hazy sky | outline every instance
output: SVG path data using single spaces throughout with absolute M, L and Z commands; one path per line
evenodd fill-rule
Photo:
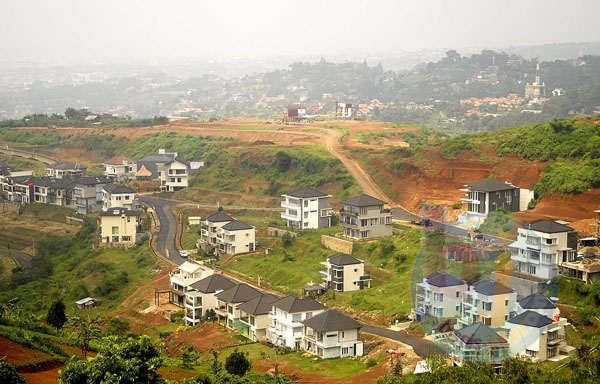
M 0 60 L 31 60 L 94 62 L 156 60 L 161 62 L 185 59 L 212 59 L 319 54 L 345 54 L 355 52 L 387 53 L 425 48 L 498 47 L 544 43 L 600 40 L 596 19 L 600 13 L 600 0 L 389 0 L 216 0 L 172 1 L 142 0 L 0 0 Z

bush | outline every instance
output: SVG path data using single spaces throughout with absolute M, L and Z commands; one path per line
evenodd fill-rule
M 366 365 L 367 368 L 371 368 L 377 365 L 377 361 L 378 360 L 371 358 L 367 360 Z
M 451 207 L 456 210 L 461 208 L 462 206 L 463 205 L 459 202 L 455 202 L 457 203 L 453 203 Z
M 22 375 L 18 373 L 14 365 L 6 363 L 4 361 L 6 357 L 0 359 L 0 383 L 22 384 L 26 383 L 25 379 Z
M 595 315 L 595 309 L 592 305 L 587 305 L 582 308 L 577 308 L 573 313 L 574 318 L 578 324 L 583 325 L 590 325 L 594 323 Z
M 225 366 L 226 371 L 231 374 L 239 376 L 243 376 L 251 369 L 251 364 L 249 360 L 245 354 L 241 351 L 236 348 L 234 352 L 229 355 L 226 359 Z

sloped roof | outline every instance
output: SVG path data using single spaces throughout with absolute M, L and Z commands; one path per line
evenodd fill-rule
M 233 287 L 237 284 L 236 283 L 220 274 L 213 274 L 190 285 L 193 288 L 203 293 L 213 293 L 217 291 L 224 291 Z
M 561 224 L 555 221 L 546 218 L 544 219 L 538 220 L 529 224 L 528 228 L 539 232 L 548 233 L 556 233 L 569 232 L 574 230 L 574 229 L 566 225 Z
M 229 222 L 235 220 L 231 217 L 230 217 L 222 212 L 217 212 L 212 214 L 207 217 L 207 221 L 214 222 Z
M 137 177 L 150 177 L 152 176 L 152 172 L 151 172 L 147 169 L 145 165 L 142 165 L 141 167 L 135 175 Z
M 78 169 L 83 170 L 87 169 L 87 167 L 79 163 L 71 162 L 58 162 L 51 164 L 47 165 L 47 168 L 64 170 L 71 169 Z
M 105 185 L 103 189 L 109 193 L 114 194 L 118 194 L 135 193 L 135 191 L 125 186 L 120 185 L 112 183 L 110 184 Z
M 166 163 L 172 161 L 175 157 L 174 155 L 170 154 L 161 154 L 157 155 L 151 155 L 144 157 L 137 162 L 145 162 L 162 163 Z
M 178 266 L 179 270 L 189 273 L 194 273 L 198 270 L 201 269 L 205 269 L 207 268 L 203 266 L 200 264 L 194 262 L 186 261 L 182 264 Z
M 293 313 L 325 309 L 326 307 L 313 299 L 309 298 L 300 299 L 294 296 L 290 295 L 274 303 L 272 305 L 289 313 Z
M 253 229 L 253 227 L 241 221 L 237 220 L 233 220 L 227 223 L 228 224 L 223 225 L 222 229 L 229 231 Z
M 263 294 L 255 288 L 243 283 L 235 286 L 217 294 L 216 297 L 221 301 L 232 303 L 241 303 L 246 302 L 255 298 Z
M 167 162 L 165 162 L 165 164 L 169 164 L 175 161 L 181 162 L 189 167 L 190 165 L 191 164 L 187 161 L 179 157 L 176 157 L 171 160 Z
M 329 195 L 326 194 L 316 190 L 309 187 L 305 187 L 290 193 L 284 194 L 284 195 L 301 198 L 302 198 L 325 197 Z
M 455 286 L 465 284 L 463 280 L 458 279 L 452 275 L 445 273 L 437 272 L 427 276 L 427 283 L 434 286 L 438 287 L 442 287 Z
M 328 258 L 328 260 L 331 264 L 340 265 L 362 264 L 363 262 L 349 255 L 341 253 L 338 253 Z
M 129 210 L 126 208 L 121 208 L 111 208 L 105 211 L 101 211 L 99 215 L 102 216 L 119 216 L 123 215 L 128 216 L 139 216 L 142 214 L 138 211 L 136 210 Z
M 474 324 L 456 331 L 453 333 L 466 344 L 479 344 L 477 345 L 486 344 L 494 344 L 507 343 L 507 341 L 497 333 L 493 329 L 488 326 L 481 323 L 474 323 Z
M 238 309 L 247 313 L 254 316 L 267 314 L 271 311 L 273 303 L 281 299 L 281 298 L 272 294 L 264 294 L 257 297 L 238 306 Z
M 492 281 L 487 279 L 484 279 L 474 283 L 475 291 L 481 294 L 488 296 L 498 295 L 505 294 L 512 292 L 513 290 L 500 283 Z
M 535 311 L 527 310 L 519 315 L 508 320 L 509 323 L 517 324 L 532 327 L 540 328 L 548 325 L 553 323 L 553 321 L 547 317 L 542 315 Z
M 547 297 L 539 293 L 535 293 L 519 301 L 519 305 L 524 309 L 555 309 L 556 305 L 550 301 Z
M 361 195 L 342 201 L 342 205 L 343 204 L 360 207 L 375 206 L 387 204 L 387 202 L 378 199 L 366 194 L 361 194 Z
M 339 331 L 359 328 L 363 327 L 361 323 L 337 310 L 331 308 L 330 310 L 320 313 L 302 322 L 305 326 L 309 327 L 318 332 L 323 333 L 333 331 Z
M 124 161 L 127 165 L 135 164 L 135 161 L 132 160 L 125 156 L 122 156 L 118 155 L 112 157 L 104 162 L 104 164 L 113 165 L 124 165 Z
M 75 181 L 75 184 L 86 185 L 108 184 L 114 182 L 109 178 L 104 176 L 100 176 L 94 177 L 95 176 L 92 176 L 88 177 L 83 177 Z
M 487 179 L 483 179 L 467 184 L 472 189 L 478 191 L 488 192 L 499 191 L 510 189 L 516 189 L 516 187 L 506 183 L 495 180 L 490 178 L 485 178 Z

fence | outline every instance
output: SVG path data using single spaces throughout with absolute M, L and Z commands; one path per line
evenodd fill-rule
M 83 224 L 83 219 L 67 216 L 65 217 L 66 223 L 67 224 L 72 225 L 76 225 L 78 226 Z
M 272 237 L 282 237 L 285 233 L 289 233 L 295 239 L 298 235 L 298 233 L 290 231 L 283 229 L 272 227 L 268 227 L 267 230 L 267 236 Z
M 321 242 L 325 247 L 337 252 L 344 253 L 350 255 L 352 254 L 353 247 L 353 243 L 351 241 L 345 240 L 330 236 L 326 235 L 321 235 Z

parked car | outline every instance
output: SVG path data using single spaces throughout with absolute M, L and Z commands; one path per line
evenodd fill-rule
M 190 255 L 185 251 L 181 251 L 179 252 L 181 257 L 184 258 L 186 258 Z

